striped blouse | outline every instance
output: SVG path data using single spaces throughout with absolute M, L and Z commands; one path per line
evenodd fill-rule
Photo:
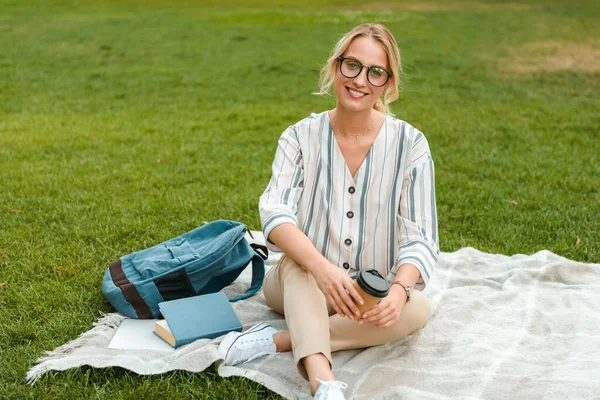
M 259 200 L 259 208 L 263 231 L 266 238 L 274 227 L 284 223 L 292 223 L 304 232 L 319 251 L 332 263 L 353 276 L 362 268 L 375 268 L 392 282 L 400 265 L 408 262 L 418 268 L 421 274 L 416 286 L 420 290 L 427 284 L 439 255 L 434 180 L 434 166 L 427 141 L 423 134 L 406 122 L 387 116 L 369 152 L 354 176 L 350 174 L 331 127 L 328 112 L 311 115 L 286 129 L 279 139 L 269 184 Z M 273 243 L 266 242 L 271 250 L 280 251 Z

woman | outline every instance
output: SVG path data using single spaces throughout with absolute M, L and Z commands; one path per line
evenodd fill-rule
M 263 229 L 269 248 L 286 253 L 264 278 L 264 293 L 267 304 L 285 317 L 289 332 L 278 332 L 266 323 L 259 324 L 243 333 L 231 333 L 223 339 L 220 348 L 228 365 L 234 365 L 263 355 L 292 350 L 298 371 L 308 382 L 315 399 L 342 399 L 346 384 L 335 380 L 332 370 L 331 352 L 344 349 L 362 348 L 391 342 L 416 332 L 426 324 L 430 314 L 429 302 L 420 291 L 429 279 L 439 254 L 434 187 L 434 167 L 427 142 L 423 134 L 407 123 L 391 116 L 387 105 L 398 97 L 400 55 L 396 41 L 385 27 L 375 24 L 362 24 L 353 29 L 338 42 L 321 74 L 319 95 L 334 90 L 337 105 L 333 110 L 310 116 L 288 128 L 279 139 L 270 183 L 258 202 Z M 375 268 L 392 283 L 389 294 L 359 320 L 357 304 L 364 301 L 355 288 L 352 277 L 362 268 Z

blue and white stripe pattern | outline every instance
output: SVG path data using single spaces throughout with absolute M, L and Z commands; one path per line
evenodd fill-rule
M 272 177 L 259 202 L 259 208 L 263 231 L 266 239 L 273 228 L 284 223 L 292 223 L 303 231 L 322 254 L 333 264 L 353 275 L 361 268 L 376 268 L 391 281 L 395 279 L 396 271 L 401 264 L 410 263 L 422 272 L 416 288 L 422 288 L 427 284 L 439 254 L 434 182 L 434 166 L 427 141 L 423 134 L 406 122 L 387 116 L 370 150 L 355 176 L 351 176 L 333 133 L 327 111 L 319 114 L 313 114 L 285 130 L 279 140 L 272 168 Z M 271 250 L 279 250 L 274 244 L 267 242 Z

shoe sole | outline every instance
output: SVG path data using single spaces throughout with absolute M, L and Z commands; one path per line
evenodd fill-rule
M 219 350 L 222 355 L 224 353 L 220 347 L 227 347 L 227 351 L 225 352 L 224 361 L 227 366 L 227 359 L 229 355 L 229 352 L 238 339 L 248 334 L 260 331 L 272 326 L 269 324 L 264 322 L 258 324 L 244 332 L 236 336 L 236 337 L 231 343 L 227 344 L 227 335 L 223 340 L 219 346 Z M 235 335 L 232 331 L 232 336 Z

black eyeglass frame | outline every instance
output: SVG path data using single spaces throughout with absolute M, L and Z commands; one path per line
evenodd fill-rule
M 348 78 L 354 78 L 360 75 L 363 69 L 367 67 L 367 80 L 372 86 L 379 87 L 385 86 L 389 80 L 393 75 L 393 73 L 381 67 L 375 66 L 370 66 L 368 67 L 364 65 L 359 61 L 353 58 L 340 56 L 336 58 L 339 62 L 340 73 L 344 76 Z M 376 85 L 371 82 L 369 78 L 369 73 L 372 69 L 376 69 L 374 68 L 385 71 L 387 74 L 387 78 L 384 83 L 380 85 Z M 345 75 L 342 71 L 342 65 L 345 60 L 352 60 L 360 65 L 360 69 L 356 75 L 352 76 Z

